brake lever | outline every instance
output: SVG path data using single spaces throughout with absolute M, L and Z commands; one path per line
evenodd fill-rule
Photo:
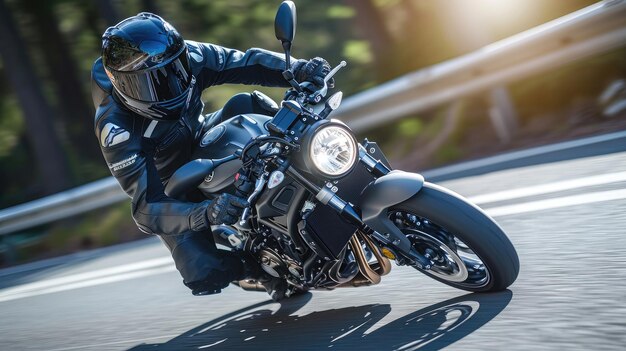
M 328 91 L 328 82 L 339 70 L 347 65 L 346 61 L 342 60 L 341 62 L 328 73 L 324 79 L 324 86 L 320 89 L 309 96 L 307 100 L 309 103 L 316 104 L 320 102 L 326 95 Z
M 347 62 L 344 60 L 342 60 L 337 66 L 332 69 L 324 79 L 325 85 L 326 86 L 327 86 L 327 82 L 342 68 L 346 66 L 347 66 Z

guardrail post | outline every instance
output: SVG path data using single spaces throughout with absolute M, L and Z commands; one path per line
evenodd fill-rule
M 489 91 L 489 101 L 490 105 L 489 112 L 489 116 L 497 135 L 501 142 L 506 143 L 510 142 L 518 127 L 518 118 L 514 106 L 507 89 L 501 85 Z

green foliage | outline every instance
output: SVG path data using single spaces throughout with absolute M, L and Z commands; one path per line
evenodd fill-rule
M 360 64 L 367 64 L 372 63 L 373 59 L 370 47 L 369 42 L 362 40 L 351 40 L 346 42 L 343 50 L 343 54 L 349 62 Z
M 19 107 L 14 97 L 10 96 L 0 100 L 0 159 L 11 154 L 14 149 L 18 145 L 19 137 L 23 130 L 24 124 Z
M 327 15 L 330 18 L 344 19 L 354 17 L 356 13 L 354 9 L 348 6 L 338 5 L 334 5 L 329 7 L 328 6 Z
M 137 230 L 130 214 L 130 206 L 129 201 L 116 205 L 90 212 L 84 215 L 80 221 L 70 221 L 62 222 L 51 228 L 49 234 L 45 237 L 44 244 L 48 250 L 57 251 L 72 251 L 77 248 L 106 246 L 120 242 L 127 241 L 133 238 L 145 236 Z
M 184 0 L 179 2 L 158 1 L 162 15 L 178 28 L 185 38 L 205 42 L 210 42 L 242 50 L 252 47 L 260 47 L 274 51 L 282 52 L 280 44 L 275 38 L 273 24 L 276 9 L 279 3 L 258 0 L 236 1 L 223 0 L 205 1 Z M 296 37 L 291 54 L 297 58 L 325 57 L 332 64 L 336 64 L 343 59 L 347 60 L 351 69 L 340 72 L 338 88 L 347 93 L 362 90 L 365 85 L 372 83 L 373 76 L 369 66 L 372 60 L 367 41 L 359 40 L 351 20 L 355 13 L 353 8 L 328 0 L 313 2 L 298 2 L 298 24 Z M 208 89 L 203 95 L 207 112 L 217 109 L 233 94 L 243 91 L 260 90 L 278 100 L 282 98 L 285 89 L 236 86 L 224 86 Z
M 415 117 L 411 118 L 407 118 L 400 121 L 397 125 L 398 134 L 404 137 L 416 138 L 423 130 L 423 122 L 418 118 Z
M 395 6 L 393 5 L 397 5 L 403 2 L 400 0 L 373 0 L 373 3 L 377 6 L 381 8 Z
M 462 152 L 458 144 L 451 143 L 445 143 L 442 147 L 438 149 L 435 155 L 435 161 L 434 159 L 435 164 L 445 164 L 458 159 L 462 156 Z

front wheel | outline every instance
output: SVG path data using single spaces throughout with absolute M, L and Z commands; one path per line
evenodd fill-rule
M 519 272 L 519 259 L 513 246 L 501 228 L 486 214 L 480 209 L 453 192 L 431 183 L 425 183 L 422 189 L 411 198 L 390 208 L 388 214 L 391 221 L 405 234 L 412 244 L 412 248 L 429 259 L 433 264 L 430 270 L 419 270 L 432 278 L 459 289 L 477 292 L 496 291 L 505 289 L 515 281 Z

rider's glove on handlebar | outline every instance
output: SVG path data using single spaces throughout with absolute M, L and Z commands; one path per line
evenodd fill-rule
M 226 193 L 222 194 L 207 207 L 207 217 L 210 223 L 215 225 L 220 224 L 234 224 L 241 215 L 244 208 L 248 207 L 248 202 L 241 198 Z
M 293 66 L 294 77 L 300 83 L 307 81 L 312 83 L 321 88 L 324 86 L 324 79 L 331 69 L 329 63 L 324 59 L 320 57 L 316 57 L 308 61 L 302 60 L 297 61 Z M 327 83 L 329 88 L 334 88 L 334 78 L 331 78 Z

